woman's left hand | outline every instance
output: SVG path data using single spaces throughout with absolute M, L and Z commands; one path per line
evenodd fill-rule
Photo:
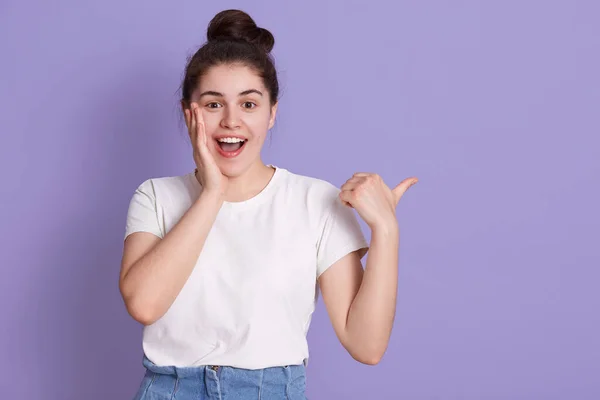
M 390 189 L 379 175 L 367 173 L 356 173 L 341 187 L 340 198 L 346 205 L 354 208 L 360 216 L 371 229 L 380 224 L 389 224 L 391 220 L 395 221 L 396 215 L 395 211 L 398 203 L 403 194 L 413 185 L 419 180 L 414 177 L 405 179 L 393 189 Z

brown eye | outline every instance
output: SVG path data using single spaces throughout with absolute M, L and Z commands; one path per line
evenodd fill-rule
M 251 109 L 257 106 L 256 105 L 256 104 L 252 102 L 247 101 L 249 102 L 243 102 L 243 107 L 247 109 Z
M 213 102 L 212 103 L 208 103 L 206 106 L 206 107 L 211 108 L 213 109 L 218 108 L 221 106 L 219 103 Z

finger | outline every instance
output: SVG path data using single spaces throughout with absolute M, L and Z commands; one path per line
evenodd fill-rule
M 195 142 L 197 141 L 196 128 L 196 118 L 195 107 L 193 102 L 189 111 L 190 115 L 190 123 L 189 132 Z
M 366 177 L 360 176 L 356 177 L 353 177 L 349 179 L 348 179 L 347 183 L 360 183 L 365 181 L 366 179 Z
M 205 132 L 204 122 L 202 118 L 201 111 L 199 107 L 197 107 L 195 111 L 196 121 L 196 131 L 198 143 L 201 148 L 206 148 L 207 144 L 207 140 Z
M 361 182 L 350 180 L 341 186 L 340 190 L 345 191 L 345 190 L 350 191 L 354 190 L 360 183 Z
M 352 199 L 352 191 L 346 190 L 342 190 L 339 194 L 340 199 L 344 205 L 351 207 L 352 207 L 351 201 Z
M 349 190 L 353 190 L 354 189 L 365 182 L 366 178 L 364 177 L 355 177 L 348 179 L 340 188 L 341 190 L 345 190 L 345 189 Z
M 205 146 L 208 146 L 208 138 L 206 134 L 205 124 L 204 121 L 201 108 L 198 108 L 198 119 L 199 129 L 203 138 Z
M 413 178 L 409 178 L 405 179 L 393 189 L 392 190 L 393 193 L 395 197 L 397 203 L 406 191 L 412 186 L 418 182 L 418 179 L 415 177 L 411 177 Z
M 370 173 L 360 172 L 353 174 L 353 177 L 367 177 L 373 174 Z
M 190 125 L 190 113 L 188 108 L 184 109 L 184 115 L 186 126 L 189 133 Z

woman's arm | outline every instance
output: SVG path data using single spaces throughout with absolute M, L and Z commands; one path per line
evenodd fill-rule
M 150 325 L 164 315 L 175 300 L 192 272 L 223 202 L 223 196 L 229 181 L 221 172 L 207 146 L 207 139 L 202 111 L 195 102 L 190 109 L 184 108 L 184 113 L 191 140 L 194 147 L 194 159 L 197 167 L 196 172 L 203 189 L 199 197 L 178 222 L 165 236 L 162 240 L 150 233 L 139 232 L 131 234 L 125 241 L 120 278 L 120 290 L 128 311 L 133 318 L 144 325 Z
M 340 341 L 353 358 L 360 362 L 370 365 L 375 365 L 381 360 L 387 348 L 395 316 L 397 292 L 398 244 L 398 227 L 392 224 L 373 227 L 370 246 L 364 273 L 358 253 L 354 252 L 339 260 L 320 276 L 319 282 L 324 302 L 336 333 Z
M 163 316 L 174 301 L 192 272 L 223 201 L 220 195 L 207 192 L 202 192 L 198 199 L 183 216 L 180 220 L 165 236 L 162 240 L 150 233 L 142 232 L 133 233 L 125 239 L 120 278 L 120 290 L 129 314 L 137 321 L 145 325 L 151 324 Z
M 399 229 L 395 213 L 395 208 L 403 193 L 418 180 L 413 178 L 405 180 L 391 191 L 379 176 L 371 174 L 356 174 L 343 187 L 339 197 L 345 204 L 354 208 L 371 229 L 371 241 L 367 258 L 366 267 L 363 272 L 359 251 L 352 252 L 335 263 L 320 276 L 319 283 L 324 301 L 334 329 L 340 341 L 353 358 L 365 364 L 373 365 L 379 363 L 387 348 L 395 317 L 398 279 L 398 263 Z

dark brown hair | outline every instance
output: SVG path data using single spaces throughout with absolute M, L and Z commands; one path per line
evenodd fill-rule
M 274 62 L 270 53 L 274 46 L 274 37 L 268 30 L 258 27 L 252 18 L 245 12 L 238 10 L 226 10 L 218 13 L 211 21 L 207 30 L 207 41 L 189 60 L 185 70 L 185 75 L 181 88 L 182 102 L 189 108 L 192 93 L 198 86 L 203 75 L 213 66 L 232 64 L 240 64 L 251 68 L 262 78 L 263 82 L 269 93 L 271 105 L 277 103 L 279 92 L 279 85 Z

